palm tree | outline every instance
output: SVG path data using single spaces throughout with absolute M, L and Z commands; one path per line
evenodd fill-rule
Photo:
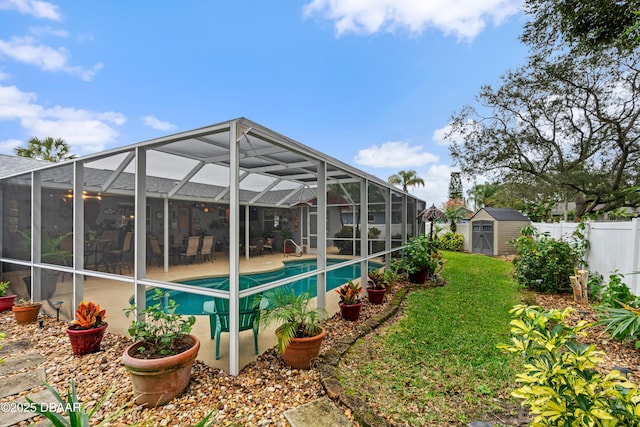
M 469 200 L 473 202 L 474 210 L 484 207 L 487 199 L 491 197 L 496 191 L 496 186 L 490 183 L 486 183 L 482 184 L 475 184 L 468 192 Z
M 425 184 L 423 179 L 419 177 L 415 170 L 410 170 L 406 171 L 402 170 L 395 174 L 391 175 L 388 179 L 388 183 L 396 186 L 401 185 L 404 192 L 407 192 L 409 187 L 420 185 L 424 186 Z
M 17 156 L 45 160 L 52 162 L 58 162 L 75 158 L 76 156 L 70 153 L 70 147 L 63 139 L 49 137 L 42 139 L 33 136 L 28 142 L 27 147 L 17 147 L 15 150 Z
M 450 228 L 451 232 L 456 233 L 457 227 L 456 223 L 464 218 L 464 214 L 465 208 L 461 206 L 450 205 L 445 207 L 444 214 L 447 219 L 450 223 Z

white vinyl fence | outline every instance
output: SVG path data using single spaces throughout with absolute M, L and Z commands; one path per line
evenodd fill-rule
M 587 254 L 588 269 L 593 273 L 601 273 L 607 281 L 609 275 L 617 270 L 625 276 L 623 280 L 629 287 L 633 295 L 640 295 L 640 221 L 636 218 L 626 222 L 587 222 L 585 234 L 590 243 L 590 248 Z M 556 239 L 569 239 L 578 225 L 577 223 L 561 221 L 557 223 L 531 223 L 541 232 L 547 232 Z

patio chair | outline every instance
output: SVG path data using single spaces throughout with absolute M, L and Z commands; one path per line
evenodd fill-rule
M 126 266 L 130 274 L 131 273 L 131 269 L 130 264 L 124 261 L 125 254 L 128 254 L 131 250 L 131 245 L 133 236 L 133 232 L 127 232 L 124 237 L 122 247 L 118 249 L 113 249 L 105 251 L 105 255 L 108 260 L 108 265 L 107 272 L 112 268 L 114 273 L 118 267 L 120 275 L 122 272 L 122 267 Z
M 274 253 L 273 248 L 273 240 L 275 240 L 271 237 L 267 237 L 264 242 L 263 248 L 263 252 L 268 251 L 269 251 L 273 254 Z
M 199 253 L 199 258 L 201 262 L 206 261 L 208 257 L 212 263 L 214 259 L 213 253 L 215 245 L 215 236 L 204 236 L 201 249 Z
M 258 255 L 263 256 L 264 240 L 260 238 L 256 240 L 254 244 L 249 247 L 250 251 L 250 255 Z
M 162 251 L 157 237 L 149 237 L 148 239 L 150 250 L 151 248 L 150 257 L 150 262 L 157 258 L 158 262 L 158 266 L 161 266 L 163 261 L 164 257 L 163 251 Z
M 216 298 L 212 301 L 208 301 L 203 304 L 203 310 L 205 314 L 209 314 L 210 320 L 210 334 L 212 339 L 215 339 L 215 358 L 219 361 L 220 336 L 222 332 L 229 332 L 229 303 L 228 299 Z M 239 303 L 239 330 L 243 331 L 251 329 L 253 330 L 255 354 L 259 354 L 258 341 L 260 310 L 258 306 L 258 298 L 255 294 L 248 297 L 240 298 Z
M 187 249 L 179 255 L 183 258 L 192 258 L 197 261 L 198 253 L 198 249 L 200 241 L 200 236 L 192 236 L 188 238 Z

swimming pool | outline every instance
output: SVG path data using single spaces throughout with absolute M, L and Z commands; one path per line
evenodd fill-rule
M 241 275 L 240 286 L 242 290 L 254 284 L 263 284 L 315 270 L 317 266 L 316 260 L 300 260 L 284 262 L 284 268 L 270 272 L 245 275 Z M 175 300 L 178 305 L 176 313 L 186 315 L 203 315 L 203 304 L 207 301 L 211 301 L 213 297 L 177 291 L 169 291 L 169 299 Z M 328 271 L 326 280 L 327 291 L 334 289 L 348 281 L 361 277 L 360 262 Z M 213 277 L 209 278 L 179 282 L 185 284 L 223 290 L 228 290 L 228 277 Z M 297 295 L 310 291 L 313 298 L 316 296 L 316 276 L 296 281 L 288 285 L 295 289 Z M 380 268 L 382 264 L 369 261 L 369 270 Z M 152 304 L 153 290 L 147 292 L 147 304 Z M 328 259 L 327 265 L 334 265 L 344 260 Z

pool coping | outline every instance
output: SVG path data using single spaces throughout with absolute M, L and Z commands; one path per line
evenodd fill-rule
M 298 259 L 275 261 L 281 263 L 281 265 L 277 267 L 265 269 L 258 269 L 241 273 L 240 276 L 271 273 L 285 268 L 287 263 L 291 263 L 314 260 L 317 260 L 317 257 L 309 257 L 307 258 Z M 172 283 L 176 283 L 185 284 L 183 282 L 201 280 L 211 278 L 218 278 L 229 277 L 229 273 L 224 273 L 220 274 L 210 274 L 197 276 L 183 277 L 171 280 Z M 356 258 L 350 258 L 336 257 L 333 256 L 326 259 L 328 260 L 332 259 L 337 260 L 351 260 Z M 382 268 L 383 264 L 384 263 L 380 263 Z

